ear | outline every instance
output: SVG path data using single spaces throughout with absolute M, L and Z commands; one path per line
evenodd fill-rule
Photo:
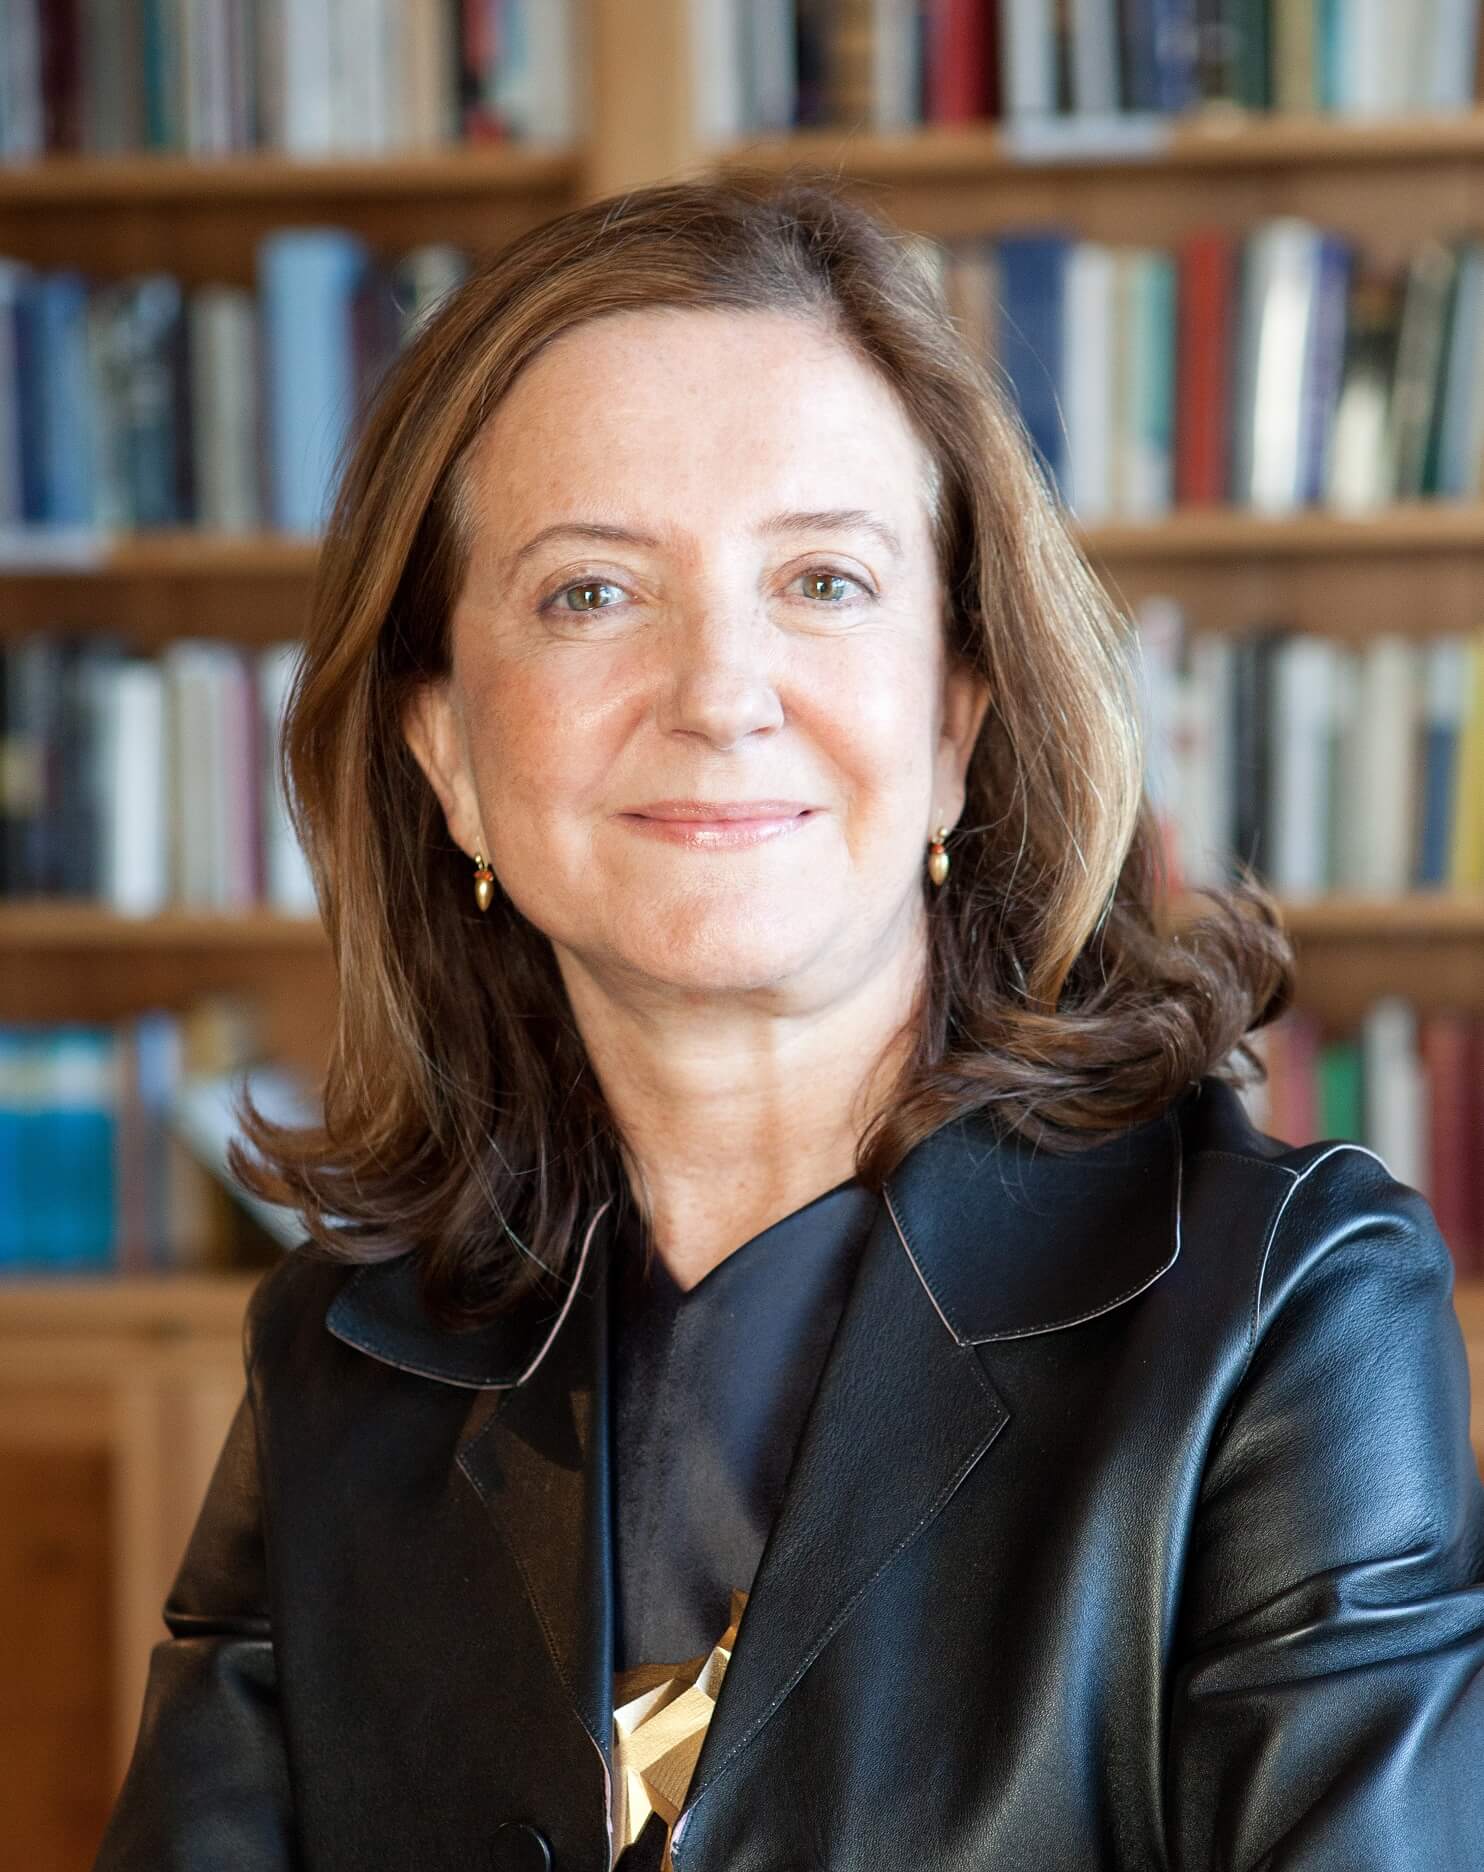
M 490 851 L 480 829 L 481 823 L 462 724 L 446 678 L 417 685 L 402 708 L 401 725 L 404 738 L 439 800 L 450 835 L 471 859 L 478 850 L 488 858 Z
M 938 755 L 937 786 L 934 806 L 944 822 L 951 825 L 963 809 L 966 773 L 992 695 L 987 681 L 969 664 L 955 658 L 945 674 L 943 718 Z

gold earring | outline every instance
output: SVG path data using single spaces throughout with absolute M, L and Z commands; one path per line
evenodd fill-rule
M 485 862 L 482 852 L 477 848 L 475 858 L 475 894 L 478 907 L 481 912 L 487 911 L 492 901 L 494 874 Z
M 950 860 L 944 844 L 949 832 L 948 826 L 939 826 L 930 846 L 930 852 L 928 864 L 929 874 L 935 886 L 941 886 L 948 874 L 950 866 Z

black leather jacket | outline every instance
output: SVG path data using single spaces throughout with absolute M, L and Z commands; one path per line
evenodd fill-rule
M 1290 1148 L 1255 1130 L 1234 1091 L 1208 1077 L 1161 1117 L 1070 1158 L 996 1141 L 982 1119 L 943 1126 L 893 1176 L 805 1428 L 675 1835 L 679 1872 L 1092 1872 L 1479 1872 L 1484 1866 L 1484 1490 L 1468 1440 L 1468 1375 L 1447 1249 L 1426 1202 L 1365 1148 L 1335 1141 Z M 581 1277 L 561 1313 L 515 1315 L 476 1336 L 439 1336 L 419 1312 L 409 1258 L 355 1271 L 289 1256 L 257 1284 L 246 1320 L 246 1391 L 164 1612 L 134 1757 L 96 1864 L 100 1872 L 372 1872 L 605 1872 L 611 1707 L 603 1274 L 588 1228 Z

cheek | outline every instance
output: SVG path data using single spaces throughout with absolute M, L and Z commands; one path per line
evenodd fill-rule
M 538 841 L 549 848 L 559 823 L 595 800 L 612 762 L 605 750 L 600 698 L 587 701 L 568 673 L 534 662 L 505 664 L 482 680 L 466 723 L 476 787 L 494 852 L 523 853 Z
M 847 775 L 857 807 L 864 807 L 872 818 L 893 821 L 922 815 L 926 791 L 932 785 L 933 715 L 930 693 L 922 672 L 914 665 L 879 657 L 839 680 L 822 703 L 821 734 L 827 736 L 836 766 Z

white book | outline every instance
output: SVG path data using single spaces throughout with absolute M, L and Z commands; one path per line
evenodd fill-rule
M 1272 779 L 1269 801 L 1271 819 L 1267 838 L 1270 880 L 1278 893 L 1295 898 L 1316 897 L 1329 888 L 1327 854 L 1330 825 L 1330 766 L 1332 745 L 1335 644 L 1318 636 L 1298 635 L 1280 644 L 1275 654 L 1273 674 Z
M 1410 10 L 1391 0 L 1350 0 L 1339 13 L 1339 72 L 1336 102 L 1337 115 L 1361 117 L 1396 114 L 1400 107 L 1400 87 L 1392 54 L 1391 30 L 1397 16 L 1410 17 Z
M 1143 766 L 1145 791 L 1172 848 L 1177 846 L 1176 822 L 1179 800 L 1175 768 L 1175 726 L 1177 718 L 1177 696 L 1184 630 L 1183 610 L 1174 599 L 1158 595 L 1146 597 L 1137 607 L 1134 656 L 1144 750 Z
M 1181 868 L 1188 885 L 1224 885 L 1229 879 L 1235 817 L 1235 780 L 1233 760 L 1233 700 L 1235 645 L 1227 633 L 1210 631 L 1190 633 L 1187 655 L 1187 679 L 1183 686 L 1177 757 L 1177 780 L 1181 802 L 1179 820 Z
M 1283 216 L 1265 223 L 1250 239 L 1240 318 L 1241 365 L 1237 381 L 1247 395 L 1234 423 L 1235 498 L 1261 512 L 1290 513 L 1301 504 L 1300 432 L 1316 302 L 1320 247 L 1320 231 L 1298 217 Z
M 336 152 L 374 152 L 383 147 L 379 139 L 383 129 L 382 78 L 387 65 L 382 40 L 387 18 L 384 0 L 329 0 L 331 47 L 331 145 Z
M 263 523 L 260 481 L 258 319 L 255 295 L 247 288 L 212 284 L 194 289 L 187 301 L 190 388 L 189 415 L 196 482 L 197 523 L 204 528 L 231 533 L 255 532 Z
M 589 121 L 586 109 L 578 109 L 590 69 L 586 33 L 586 7 L 573 0 L 527 0 L 526 25 L 537 103 L 526 134 L 531 142 L 566 148 L 579 140 L 579 123 Z
M 1365 783 L 1372 752 L 1364 742 L 1360 722 L 1360 654 L 1353 644 L 1337 644 L 1332 669 L 1331 713 L 1336 751 L 1335 782 L 1329 834 L 1329 868 L 1333 888 L 1340 891 L 1360 890 L 1365 868 L 1364 846 L 1370 833 L 1365 818 Z
M 1003 0 L 1000 15 L 1003 116 L 1007 121 L 1053 114 L 1056 107 L 1054 0 Z
M 336 120 L 330 0 L 281 0 L 282 40 L 283 132 L 285 150 L 293 154 L 326 154 L 333 149 Z
M 738 24 L 742 35 L 743 97 L 740 107 L 748 131 L 779 132 L 791 128 L 796 113 L 798 76 L 792 0 L 756 0 L 741 9 Z
M 1443 373 L 1443 394 L 1439 434 L 1438 492 L 1443 497 L 1472 498 L 1479 494 L 1480 455 L 1484 448 L 1484 242 L 1465 237 L 1458 244 L 1453 306 Z
M 171 899 L 181 906 L 206 907 L 212 902 L 212 877 L 211 738 L 215 730 L 205 652 L 209 647 L 197 639 L 182 638 L 168 643 L 161 654 L 166 700 L 167 782 L 170 803 Z
M 261 830 L 259 737 L 256 687 L 245 654 L 237 645 L 220 645 L 214 675 L 219 724 L 217 755 L 220 784 L 217 794 L 220 826 L 217 850 L 220 862 L 218 900 L 224 907 L 247 908 L 256 904 L 256 849 Z
M 1071 0 L 1072 41 L 1071 50 L 1071 93 L 1073 108 L 1079 114 L 1096 115 L 1117 113 L 1121 103 L 1119 72 L 1119 18 L 1117 0 Z
M 1424 109 L 1441 112 L 1468 110 L 1473 107 L 1479 21 L 1479 0 L 1429 0 L 1431 35 L 1424 64 L 1421 103 Z
M 153 658 L 126 657 L 98 668 L 94 700 L 99 805 L 102 817 L 100 895 L 105 904 L 123 916 L 147 916 L 164 908 L 169 899 L 168 834 L 169 806 L 166 765 L 164 684 L 160 667 Z
M 1063 306 L 1065 378 L 1063 394 L 1067 433 L 1068 505 L 1081 523 L 1088 524 L 1107 518 L 1113 510 L 1111 475 L 1114 427 L 1114 367 L 1112 349 L 1115 314 L 1115 265 L 1113 249 L 1096 241 L 1079 241 L 1071 249 L 1067 263 Z
M 1383 1160 L 1393 1177 L 1425 1193 L 1429 1120 L 1426 1078 L 1419 1058 L 1415 1007 L 1400 996 L 1388 995 L 1371 1004 L 1361 1025 L 1361 1049 L 1365 1144 Z
M 43 94 L 41 68 L 40 9 L 43 0 L 0 0 L 0 19 L 3 23 L 4 56 L 0 58 L 0 159 L 26 162 L 41 156 L 44 151 Z
M 390 133 L 393 146 L 400 149 L 427 149 L 446 141 L 450 68 L 448 22 L 441 0 L 404 0 L 399 10 L 401 34 L 394 70 L 397 81 L 393 89 Z
M 874 0 L 874 61 L 873 84 L 874 127 L 881 131 L 911 129 L 921 123 L 922 69 L 922 38 L 917 29 L 918 7 L 914 0 Z
M 229 798 L 237 752 L 224 658 L 230 653 L 228 646 L 212 642 L 203 646 L 206 707 L 210 724 L 210 736 L 206 751 L 205 809 L 209 815 L 207 901 L 212 908 L 227 908 L 234 904 L 233 880 L 235 855 L 232 843 L 236 825 Z
M 1391 394 L 1391 375 L 1368 366 L 1348 371 L 1339 395 L 1325 462 L 1324 491 L 1326 504 L 1337 512 L 1358 514 L 1370 512 L 1393 501 L 1396 485 L 1396 449 Z
M 268 902 L 273 908 L 289 915 L 317 916 L 318 910 L 312 875 L 290 820 L 280 778 L 278 760 L 283 714 L 302 646 L 288 640 L 265 648 L 258 653 L 257 673 L 263 734 L 262 770 L 265 884 Z
M 741 80 L 741 44 L 738 0 L 692 0 L 690 11 L 692 92 L 696 137 L 701 144 L 726 143 L 741 136 L 747 128 Z
M 1394 896 L 1410 889 L 1417 800 L 1417 741 L 1421 717 L 1420 660 L 1416 643 L 1400 634 L 1387 632 L 1367 640 L 1360 648 L 1358 703 L 1354 732 L 1363 755 L 1357 762 L 1359 791 L 1357 804 L 1365 834 L 1355 841 L 1361 869 L 1354 888 Z

